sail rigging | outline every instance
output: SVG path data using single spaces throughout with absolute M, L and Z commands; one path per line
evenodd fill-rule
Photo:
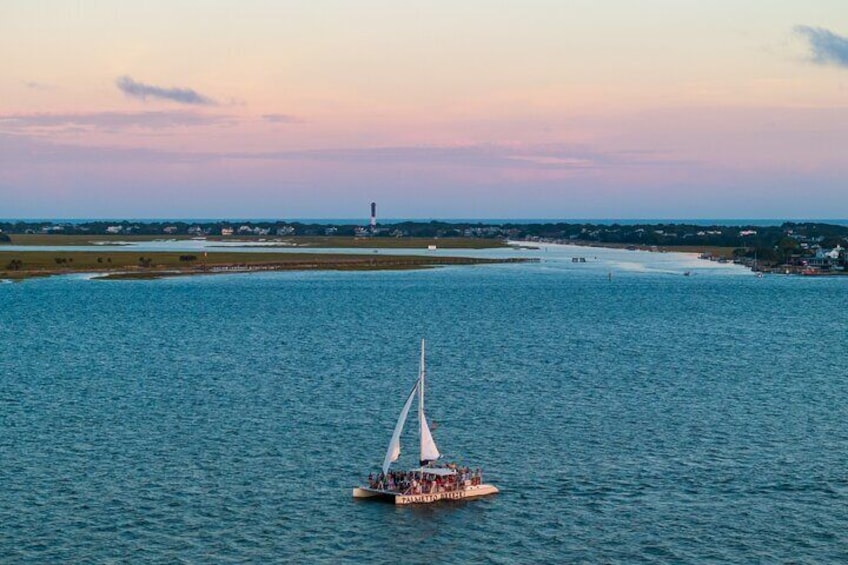
M 424 384 L 426 371 L 425 366 L 425 343 L 422 338 L 421 357 L 418 386 L 419 402 L 419 406 L 418 415 L 420 431 L 420 464 L 423 465 L 431 461 L 436 460 L 441 456 L 436 446 L 429 428 L 424 411 Z
M 420 446 L 420 465 L 439 459 L 441 455 L 436 446 L 427 422 L 424 410 L 425 351 L 425 343 L 422 339 L 421 359 L 418 380 L 409 395 L 400 414 L 391 438 L 382 467 L 383 473 L 387 473 L 391 463 L 397 460 L 400 454 L 400 438 L 414 398 L 417 392 L 419 402 L 418 407 Z
M 425 384 L 426 376 L 425 353 L 425 343 L 422 339 L 419 374 L 406 399 L 395 426 L 384 459 L 381 473 L 375 477 L 369 473 L 367 486 L 355 487 L 352 494 L 355 499 L 375 499 L 388 500 L 400 505 L 433 503 L 443 500 L 465 500 L 499 493 L 498 488 L 490 484 L 483 484 L 480 470 L 473 471 L 468 467 L 462 467 L 455 464 L 440 465 L 435 462 L 442 457 L 434 441 L 425 413 Z M 418 400 L 418 431 L 420 443 L 420 468 L 390 471 L 391 464 L 398 460 L 401 452 L 400 438 L 417 394 Z

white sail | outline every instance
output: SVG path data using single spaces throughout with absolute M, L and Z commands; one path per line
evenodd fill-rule
M 420 462 L 434 461 L 440 458 L 441 455 L 436 446 L 426 421 L 426 419 L 422 420 L 421 433 L 421 443 Z
M 424 414 L 424 383 L 426 370 L 425 369 L 425 343 L 423 339 L 422 340 L 420 368 L 418 385 L 419 405 L 418 416 L 420 428 L 420 462 L 423 466 L 427 461 L 435 461 L 441 456 L 435 444 Z
M 400 437 L 415 394 L 418 388 L 418 383 L 411 391 L 402 410 L 392 435 L 382 467 L 383 473 L 387 473 L 390 464 L 398 459 L 400 452 Z

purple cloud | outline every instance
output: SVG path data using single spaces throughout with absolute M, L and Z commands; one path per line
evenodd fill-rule
M 490 144 L 473 144 L 458 146 L 391 146 L 364 148 L 348 148 L 251 152 L 226 152 L 206 155 L 210 160 L 305 161 L 360 164 L 364 163 L 393 165 L 402 164 L 414 164 L 438 167 L 442 166 L 486 168 L 582 170 L 599 168 L 608 165 L 631 166 L 652 166 L 659 162 L 654 152 L 608 152 L 593 150 L 582 146 L 563 144 L 521 146 Z
M 203 114 L 195 112 L 175 110 L 175 111 L 125 112 L 105 112 L 56 114 L 50 113 L 16 114 L 0 115 L 0 130 L 19 130 L 59 129 L 63 130 L 75 128 L 106 130 L 111 131 L 130 128 L 159 129 L 188 126 L 231 125 L 235 120 L 232 116 Z
M 167 100 L 183 104 L 194 105 L 217 105 L 216 101 L 189 88 L 179 88 L 175 87 L 167 88 L 137 82 L 128 76 L 123 76 L 116 79 L 116 86 L 127 96 L 143 100 L 146 100 L 148 97 L 158 99 Z
M 566 146 L 544 146 L 526 147 L 519 153 L 511 146 L 489 145 L 355 148 L 253 152 L 189 152 L 166 150 L 101 146 L 85 146 L 58 142 L 35 135 L 12 132 L 4 135 L 0 127 L 0 162 L 12 163 L 28 159 L 24 156 L 38 153 L 40 162 L 100 162 L 107 157 L 110 162 L 205 163 L 231 161 L 321 162 L 342 165 L 363 163 L 389 166 L 409 164 L 438 168 L 442 167 L 503 168 L 530 170 L 551 169 L 579 170 L 607 165 L 640 165 L 648 163 L 615 153 L 607 153 Z M 43 126 L 56 122 L 41 116 L 34 116 L 33 121 Z M 0 126 L 8 118 L 0 115 Z
M 262 115 L 263 120 L 272 123 L 280 123 L 285 124 L 300 123 L 303 121 L 295 116 L 284 114 L 274 113 L 272 114 L 266 114 Z
M 28 88 L 34 90 L 52 90 L 53 86 L 48 84 L 35 81 L 27 81 L 23 84 Z

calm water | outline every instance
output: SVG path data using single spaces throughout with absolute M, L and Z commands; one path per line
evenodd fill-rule
M 94 281 L 81 276 L 0 285 L 0 562 L 206 563 L 215 562 L 523 563 L 550 562 L 848 562 L 848 385 L 844 339 L 848 310 L 848 280 L 752 276 L 745 271 L 674 255 L 549 248 L 540 264 L 458 268 L 396 273 L 289 273 L 121 282 Z M 429 411 L 436 441 L 449 459 L 483 468 L 502 493 L 486 500 L 409 508 L 351 500 L 350 488 L 379 465 L 402 402 L 416 375 L 419 338 L 429 340 Z M 405 437 L 403 461 L 415 459 L 412 438 Z M 592 255 L 585 264 L 570 263 L 574 255 Z

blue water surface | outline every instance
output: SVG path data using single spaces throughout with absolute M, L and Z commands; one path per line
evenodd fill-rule
M 0 285 L 0 556 L 3 563 L 301 563 L 527 563 L 848 562 L 848 385 L 844 339 L 848 310 L 848 278 L 755 277 L 738 267 L 712 265 L 685 256 L 591 250 L 587 263 L 572 263 L 573 248 L 531 252 L 543 262 L 402 272 L 249 274 L 142 281 L 99 281 L 78 275 Z M 502 494 L 474 501 L 401 508 L 351 499 L 351 488 L 381 463 L 392 427 L 417 371 L 419 339 L 428 339 L 428 409 L 436 441 L 448 460 L 481 467 Z M 414 424 L 404 437 L 402 464 L 415 464 Z

